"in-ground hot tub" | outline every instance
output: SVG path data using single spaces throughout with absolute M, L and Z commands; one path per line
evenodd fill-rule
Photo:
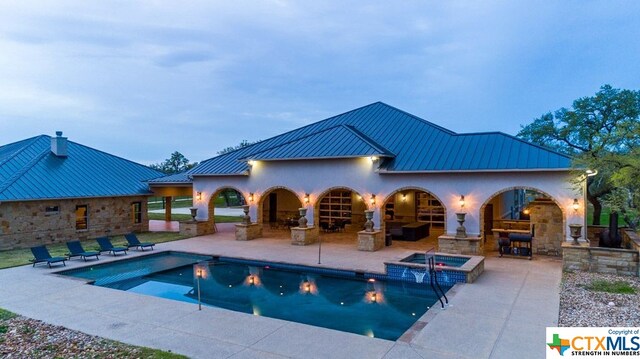
M 484 257 L 480 256 L 474 256 L 450 254 L 444 254 L 429 252 L 429 255 L 433 255 L 436 268 L 436 275 L 439 283 L 447 285 L 453 285 L 457 283 L 473 283 L 484 270 Z M 428 282 L 429 280 L 426 252 L 418 252 L 396 261 L 385 262 L 386 275 L 397 280 L 416 283 Z

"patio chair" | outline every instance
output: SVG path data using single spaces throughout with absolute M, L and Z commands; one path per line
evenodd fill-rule
M 119 252 L 124 252 L 125 256 L 127 253 L 128 248 L 124 247 L 114 247 L 108 237 L 98 237 L 100 238 L 95 238 L 98 243 L 100 247 L 100 253 L 103 252 L 108 252 L 112 253 L 115 257 Z
M 98 260 L 100 252 L 92 251 L 85 251 L 81 244 L 79 240 L 70 241 L 66 242 L 69 252 L 70 253 L 66 253 L 70 260 L 73 257 L 81 257 L 85 261 L 87 261 L 87 257 L 91 257 L 95 256 Z
M 33 266 L 34 268 L 36 263 L 46 262 L 51 269 L 51 263 L 57 263 L 62 262 L 65 267 L 66 265 L 65 261 L 68 259 L 65 257 L 52 257 L 45 246 L 43 245 L 41 246 L 31 247 L 31 251 L 35 258 L 29 261 L 33 261 Z
M 144 248 L 151 248 L 153 251 L 153 246 L 155 246 L 155 243 L 147 242 L 140 242 L 135 233 L 129 233 L 125 235 L 125 237 L 128 243 L 128 248 L 134 247 L 144 251 Z

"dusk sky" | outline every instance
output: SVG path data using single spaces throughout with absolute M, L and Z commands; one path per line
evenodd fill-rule
M 50 1 L 3 1 L 0 7 L 0 145 L 61 130 L 70 140 L 145 164 L 160 162 L 177 150 L 194 162 L 215 156 L 220 149 L 246 141 L 260 140 L 379 100 L 456 132 L 502 131 L 511 135 L 540 115 L 571 104 L 575 98 L 592 95 L 605 83 L 617 88 L 640 89 L 640 1 L 556 1 L 552 2 L 482 1 L 375 2 L 365 1 L 226 1 L 172 1 L 118 2 Z

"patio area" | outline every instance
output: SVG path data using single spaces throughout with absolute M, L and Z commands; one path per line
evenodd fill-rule
M 506 357 L 535 358 L 544 356 L 545 326 L 557 326 L 559 303 L 559 287 L 561 276 L 561 260 L 538 256 L 531 261 L 514 258 L 498 258 L 492 254 L 485 260 L 485 271 L 474 284 L 459 284 L 448 293 L 451 305 L 445 311 L 434 305 L 400 340 L 395 342 L 275 319 L 208 307 L 199 312 L 196 305 L 88 285 L 82 281 L 50 274 L 56 271 L 41 267 L 23 266 L 0 271 L 0 307 L 35 319 L 132 344 L 169 350 L 197 358 L 276 358 L 283 357 L 346 358 L 357 357 L 380 358 L 502 358 Z M 155 251 L 170 250 L 373 272 L 384 272 L 384 261 L 398 260 L 429 245 L 421 242 L 397 242 L 376 252 L 357 252 L 354 241 L 332 234 L 323 236 L 321 262 L 318 266 L 318 244 L 306 246 L 292 246 L 286 236 L 235 242 L 234 224 L 218 224 L 218 234 L 159 244 Z M 86 265 L 83 261 L 73 260 L 65 269 Z M 121 259 L 106 255 L 99 259 L 101 263 Z M 125 257 L 142 256 L 142 252 L 132 251 Z

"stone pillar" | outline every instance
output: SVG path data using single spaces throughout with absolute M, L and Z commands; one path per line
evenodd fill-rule
M 535 235 L 532 244 L 532 249 L 535 254 L 542 254 L 559 255 L 562 251 L 562 243 L 565 241 L 562 210 L 552 201 L 538 201 L 531 202 L 530 207 L 530 222 L 532 226 L 535 225 Z
M 206 221 L 180 221 L 179 224 L 179 231 L 181 235 L 190 236 L 198 236 L 210 234 L 214 233 L 212 226 Z
M 166 197 L 164 197 L 165 205 L 165 221 L 171 221 L 172 203 L 172 197 L 170 196 Z
M 236 240 L 241 241 L 245 241 L 254 239 L 262 237 L 262 226 L 257 223 L 253 223 L 247 224 L 241 223 L 236 225 L 236 229 L 235 234 Z
M 382 249 L 384 246 L 384 239 L 381 231 L 369 231 L 366 230 L 358 232 L 358 240 L 357 249 L 361 251 L 376 251 Z
M 313 226 L 309 226 L 305 228 L 296 227 L 291 228 L 291 245 L 308 245 L 314 243 L 318 240 L 319 232 L 317 227 Z
M 484 255 L 484 241 L 478 236 L 468 236 L 464 238 L 461 238 L 457 236 L 449 235 L 445 234 L 438 237 L 438 251 L 440 252 L 453 254 L 476 255 Z

